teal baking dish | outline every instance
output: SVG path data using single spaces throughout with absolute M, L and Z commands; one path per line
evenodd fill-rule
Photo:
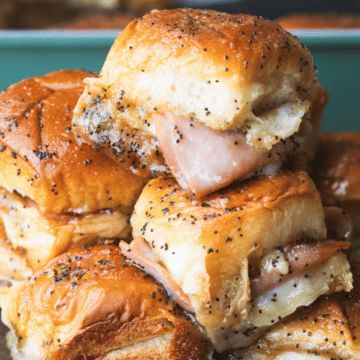
M 118 31 L 57 31 L 0 31 L 0 90 L 23 78 L 65 68 L 80 68 L 95 71 L 99 70 Z M 353 130 L 360 131 L 360 30 L 343 31 L 335 30 L 328 30 L 324 31 L 298 31 L 294 33 L 312 50 L 319 73 L 319 78 L 330 94 L 330 100 L 326 110 L 325 119 L 323 126 L 323 131 L 338 131 Z

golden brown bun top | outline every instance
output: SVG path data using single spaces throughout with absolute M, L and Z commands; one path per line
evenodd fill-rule
M 302 123 L 313 118 L 311 105 L 318 94 L 318 88 L 311 53 L 299 40 L 272 21 L 250 15 L 225 13 L 209 10 L 176 9 L 155 11 L 131 22 L 119 35 L 111 48 L 98 78 L 87 78 L 86 87 L 75 108 L 73 120 L 81 136 L 115 152 L 136 154 L 141 167 L 147 167 L 152 173 L 164 172 L 161 151 L 162 144 L 158 150 L 159 130 L 156 126 L 156 116 L 172 115 L 187 120 L 191 119 L 212 129 L 222 131 L 229 130 L 244 133 L 248 145 L 269 151 L 274 145 L 298 132 Z
M 10 191 L 15 190 L 23 196 L 27 196 L 37 203 L 43 211 L 56 213 L 69 212 L 93 212 L 102 209 L 120 207 L 129 212 L 142 186 L 142 181 L 126 169 L 121 167 L 89 145 L 77 143 L 71 127 L 72 110 L 84 87 L 83 81 L 90 73 L 78 70 L 67 70 L 52 73 L 39 77 L 29 78 L 11 86 L 0 94 L 0 168 L 2 172 L 0 179 L 0 185 Z
M 298 242 L 323 240 L 326 235 L 323 209 L 320 196 L 309 176 L 304 171 L 281 172 L 273 176 L 253 178 L 199 199 L 193 199 L 171 178 L 159 177 L 150 181 L 144 188 L 136 204 L 131 220 L 134 238 L 141 237 L 151 246 L 156 258 L 170 273 L 173 278 L 189 298 L 198 322 L 202 325 L 217 350 L 222 351 L 237 344 L 239 340 L 235 340 L 236 334 L 243 334 L 247 326 L 254 318 L 247 309 L 253 299 L 250 287 L 249 263 L 253 265 L 259 263 L 262 256 L 270 251 Z M 260 327 L 267 323 L 258 318 Z M 136 260 L 136 252 L 128 255 Z
M 217 267 L 223 260 L 223 271 L 230 269 L 232 265 L 238 266 L 239 262 L 251 256 L 255 258 L 261 257 L 264 251 L 303 240 L 323 240 L 326 235 L 324 215 L 319 194 L 309 176 L 303 170 L 294 172 L 283 172 L 270 177 L 262 177 L 245 181 L 199 199 L 194 199 L 183 190 L 172 177 L 159 177 L 150 181 L 145 187 L 135 206 L 131 221 L 134 238 L 142 237 L 153 246 L 154 250 L 163 263 L 174 264 L 175 256 L 163 246 L 166 241 L 169 248 L 186 247 L 193 248 L 200 244 L 207 259 L 209 272 L 214 271 L 213 276 L 218 276 Z M 173 267 L 173 271 L 177 273 L 182 272 L 181 267 L 177 268 Z M 272 229 L 265 236 L 262 232 L 270 228 Z M 308 218 L 302 219 L 305 214 L 311 214 Z M 288 214 L 293 214 L 291 219 L 287 220 Z M 239 252 L 238 257 L 234 257 L 235 252 Z
M 17 288 L 12 295 L 8 308 L 7 317 L 17 334 L 19 340 L 18 349 L 22 347 L 29 340 L 42 345 L 47 359 L 78 359 L 82 353 L 87 358 L 96 358 L 114 349 L 121 348 L 154 337 L 160 336 L 173 331 L 177 332 L 177 340 L 184 343 L 173 343 L 170 351 L 171 359 L 189 358 L 200 359 L 201 351 L 205 351 L 205 344 L 190 321 L 184 317 L 167 295 L 166 291 L 150 277 L 125 261 L 118 247 L 104 245 L 90 248 L 77 248 L 55 259 L 36 273 L 23 285 Z M 178 357 L 174 356 L 173 351 L 179 353 Z
M 330 29 L 353 28 L 355 29 L 360 27 L 360 16 L 335 14 L 294 14 L 282 17 L 277 19 L 277 21 L 283 28 L 288 29 Z
M 339 133 L 325 134 L 321 135 L 319 150 L 314 168 L 314 178 L 318 188 L 326 205 L 339 205 L 352 212 L 360 212 L 360 132 L 348 132 L 346 133 Z
M 235 184 L 221 191 L 206 196 L 200 199 L 194 199 L 184 191 L 180 189 L 175 180 L 172 178 L 161 177 L 153 180 L 146 185 L 141 196 L 142 197 L 146 196 L 147 202 L 150 206 L 149 210 L 151 210 L 147 215 L 150 219 L 167 216 L 168 222 L 172 221 L 173 215 L 184 209 L 187 213 L 198 207 L 224 212 L 225 214 L 249 209 L 253 207 L 276 207 L 276 204 L 288 198 L 305 195 L 311 197 L 315 200 L 318 199 L 318 194 L 312 182 L 306 173 L 302 171 L 284 172 L 271 177 L 263 177 L 246 181 L 239 184 Z M 196 221 L 190 217 L 189 221 Z
M 256 16 L 241 14 L 231 14 L 209 10 L 176 9 L 170 10 L 155 11 L 131 22 L 118 38 L 115 43 L 112 52 L 123 49 L 125 62 L 133 58 L 133 67 L 142 66 L 146 72 L 159 65 L 159 58 L 153 55 L 154 51 L 162 53 L 161 62 L 170 62 L 174 59 L 185 57 L 192 61 L 191 54 L 201 59 L 207 59 L 223 70 L 223 74 L 228 78 L 240 74 L 242 78 L 253 81 L 267 78 L 285 73 L 291 70 L 294 76 L 298 76 L 306 82 L 312 82 L 315 73 L 311 53 L 297 38 L 285 31 L 276 23 Z M 200 61 L 197 66 L 201 67 L 205 64 Z

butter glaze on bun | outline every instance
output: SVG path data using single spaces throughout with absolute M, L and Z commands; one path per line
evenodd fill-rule
M 7 339 L 13 358 L 25 360 L 68 360 L 84 358 L 88 359 L 119 360 L 139 359 L 150 360 L 180 360 L 187 359 L 202 360 L 209 359 L 209 348 L 196 326 L 169 300 L 164 289 L 141 271 L 126 262 L 117 246 L 98 246 L 86 248 L 77 248 L 55 259 L 28 280 L 14 287 L 3 309 L 3 318 L 11 329 Z
M 24 80 L 8 88 L 0 94 L 0 185 L 9 192 L 15 192 L 34 201 L 42 212 L 53 213 L 88 213 L 110 208 L 120 208 L 124 213 L 129 213 L 143 185 L 143 180 L 137 177 L 128 170 L 86 144 L 78 144 L 72 132 L 72 110 L 84 88 L 83 81 L 86 77 L 95 75 L 79 70 L 66 70 Z

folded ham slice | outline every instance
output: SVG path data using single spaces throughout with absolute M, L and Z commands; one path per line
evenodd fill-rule
M 324 263 L 337 253 L 337 252 L 349 249 L 351 245 L 351 243 L 347 241 L 339 241 L 329 240 L 321 243 L 303 244 L 283 248 L 284 255 L 290 269 L 289 273 L 285 275 L 274 272 L 265 273 L 255 278 L 251 279 L 251 284 L 252 296 L 255 297 L 265 292 L 290 279 L 303 273 L 307 270 L 314 268 Z
M 163 285 L 169 294 L 178 305 L 190 312 L 194 312 L 189 298 L 175 281 L 167 270 L 159 264 L 152 249 L 144 239 L 140 238 L 136 238 L 129 244 L 123 241 L 120 242 L 120 247 L 123 255 L 132 260 L 134 264 L 138 266 L 149 274 L 153 276 L 157 281 Z
M 275 272 L 265 273 L 251 279 L 251 289 L 253 298 L 254 298 L 277 286 L 281 283 L 290 280 L 291 278 L 301 274 L 324 263 L 338 252 L 349 249 L 351 245 L 349 241 L 337 241 L 330 240 L 319 243 L 303 244 L 285 247 L 283 251 L 290 270 L 288 274 L 284 275 Z M 190 312 L 194 312 L 189 298 L 167 270 L 158 262 L 150 245 L 143 238 L 136 238 L 129 244 L 123 241 L 119 243 L 123 255 L 130 259 L 133 263 L 154 277 L 160 283 L 164 286 L 170 295 L 178 305 Z
M 201 196 L 223 188 L 238 179 L 243 179 L 248 177 L 256 170 L 272 162 L 278 162 L 276 153 L 261 151 L 247 144 L 242 133 L 226 131 L 215 131 L 200 123 L 174 116 L 170 112 L 163 115 L 158 114 L 153 116 L 158 141 L 164 157 L 172 173 L 182 187 L 197 196 Z

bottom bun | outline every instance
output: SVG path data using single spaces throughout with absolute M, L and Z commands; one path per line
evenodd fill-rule
M 3 320 L 11 330 L 7 336 L 8 345 L 13 358 L 19 360 L 63 360 L 82 359 L 123 360 L 147 359 L 151 360 L 210 359 L 211 353 L 207 343 L 196 325 L 184 315 L 168 297 L 165 290 L 144 273 L 126 262 L 118 247 L 106 245 L 91 247 L 77 248 L 55 259 L 25 282 L 21 282 L 12 288 L 3 309 Z
M 40 212 L 36 203 L 15 193 L 10 193 L 0 187 L 0 217 L 2 220 L 7 237 L 13 248 L 18 250 L 21 249 L 27 262 L 32 269 L 37 269 L 44 265 L 49 261 L 73 247 L 80 246 L 86 244 L 93 244 L 102 239 L 115 239 L 126 238 L 129 234 L 128 216 L 117 209 L 100 211 L 96 213 L 84 214 L 85 215 L 69 214 L 60 215 L 50 214 L 44 214 Z

